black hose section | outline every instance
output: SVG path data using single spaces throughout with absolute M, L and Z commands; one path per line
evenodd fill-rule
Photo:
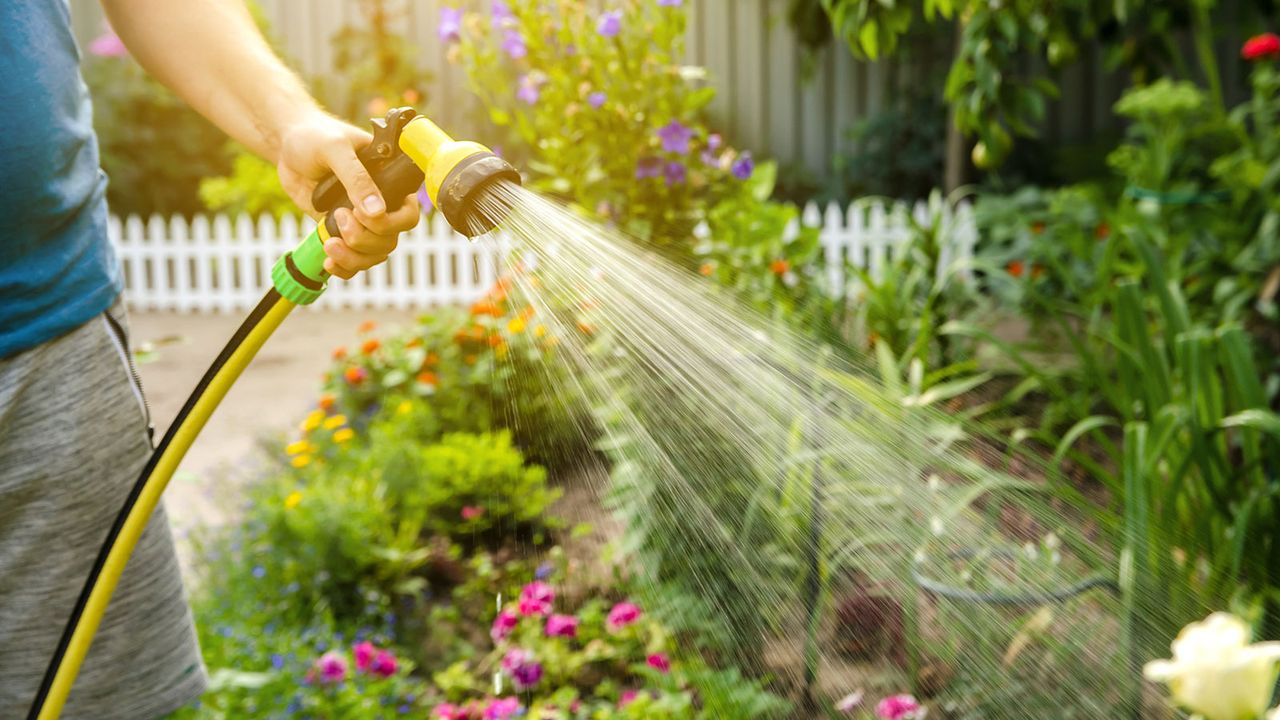
M 101 575 L 105 563 L 127 520 L 160 459 L 210 384 L 250 333 L 282 298 L 272 287 L 240 326 L 207 370 L 199 383 L 190 395 L 139 475 L 111 526 L 78 597 L 39 687 L 27 720 L 38 720 L 60 666 L 63 661 L 72 637 L 82 617 L 89 598 Z
M 932 595 L 962 602 L 1008 607 L 1023 607 L 1065 602 L 1095 588 L 1105 589 L 1117 597 L 1122 591 L 1117 582 L 1109 578 L 1096 576 L 1056 589 L 1037 592 L 1011 593 L 983 592 L 952 586 L 924 575 L 917 565 L 911 569 L 912 580 L 921 588 Z M 971 549 L 948 554 L 953 559 L 972 558 L 979 553 Z M 1001 556 L 1009 553 L 996 552 Z

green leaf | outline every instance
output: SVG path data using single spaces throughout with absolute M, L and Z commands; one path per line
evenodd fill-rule
M 859 33 L 859 42 L 865 54 L 872 60 L 877 59 L 879 48 L 878 26 L 875 20 L 868 20 L 862 27 Z
M 1270 434 L 1280 439 L 1280 414 L 1267 410 L 1255 408 L 1243 411 L 1223 419 L 1220 424 L 1222 428 L 1247 428 Z
M 274 679 L 275 675 L 271 673 L 252 672 L 240 671 L 227 668 L 217 668 L 210 673 L 207 691 L 211 693 L 237 689 L 246 689 L 250 690 L 262 688 Z

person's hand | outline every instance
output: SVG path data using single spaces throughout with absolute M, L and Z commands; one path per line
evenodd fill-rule
M 353 209 L 340 208 L 332 212 L 342 237 L 326 240 L 324 269 L 333 275 L 345 279 L 383 262 L 396 247 L 399 233 L 413 228 L 419 220 L 420 210 L 415 195 L 409 195 L 397 210 L 388 213 L 381 193 L 355 153 L 371 141 L 370 134 L 324 114 L 317 113 L 292 125 L 282 134 L 278 171 L 283 188 L 298 206 L 314 216 L 318 214 L 311 203 L 312 192 L 319 182 L 332 171 L 348 191 Z

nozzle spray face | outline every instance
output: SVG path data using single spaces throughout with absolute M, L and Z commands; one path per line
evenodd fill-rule
M 465 158 L 452 169 L 441 184 L 437 200 L 438 207 L 455 230 L 470 238 L 491 231 L 502 219 L 480 209 L 479 198 L 496 183 L 502 181 L 520 184 L 520 174 L 507 162 L 491 152 L 480 152 Z

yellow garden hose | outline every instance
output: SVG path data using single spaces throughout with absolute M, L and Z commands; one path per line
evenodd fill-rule
M 330 215 L 292 251 L 281 257 L 272 269 L 273 286 L 238 329 L 197 385 L 142 471 L 110 529 L 80 593 L 27 716 L 28 720 L 58 720 L 124 569 L 174 472 L 212 413 L 264 343 L 297 305 L 312 303 L 324 292 L 329 275 L 324 269 L 324 241 L 340 234 Z M 491 229 L 497 220 L 477 212 L 476 201 L 491 183 L 499 181 L 519 182 L 519 173 L 483 146 L 469 142 L 457 142 L 410 108 L 396 108 L 374 122 L 374 140 L 358 154 L 392 210 L 425 181 L 429 195 L 453 227 L 468 236 Z M 351 203 L 343 186 L 331 177 L 317 185 L 311 204 L 324 213 Z

